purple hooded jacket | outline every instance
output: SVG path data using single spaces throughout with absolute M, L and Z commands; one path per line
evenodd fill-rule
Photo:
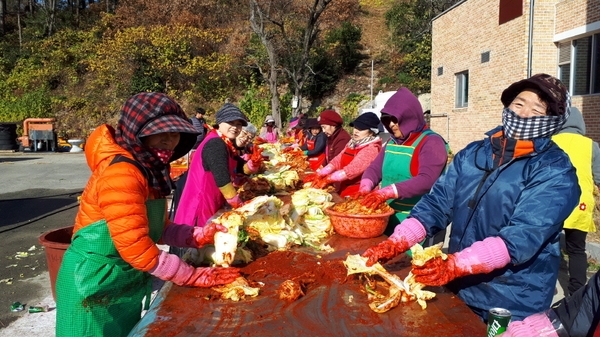
M 445 143 L 441 137 L 435 136 L 428 136 L 422 140 L 422 144 L 418 154 L 419 161 L 418 174 L 412 178 L 404 181 L 395 183 L 396 191 L 398 191 L 398 197 L 403 199 L 423 195 L 429 192 L 434 183 L 441 174 L 445 167 L 448 158 Z M 394 116 L 398 119 L 399 127 L 405 138 L 395 138 L 392 134 L 388 142 L 392 142 L 400 145 L 404 143 L 407 139 L 411 138 L 411 134 L 418 133 L 427 128 L 421 105 L 416 96 L 405 88 L 401 88 L 387 101 L 381 112 Z M 362 179 L 367 179 L 373 182 L 373 186 L 377 186 L 381 182 L 383 173 L 382 170 L 385 152 L 385 146 L 379 154 L 363 174 Z M 409 167 L 400 169 L 410 170 Z

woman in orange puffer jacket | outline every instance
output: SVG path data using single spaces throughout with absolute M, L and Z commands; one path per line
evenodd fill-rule
M 187 153 L 195 143 L 197 133 L 177 103 L 161 93 L 142 93 L 132 97 L 124 103 L 116 130 L 108 125 L 100 125 L 87 140 L 85 155 L 92 174 L 82 195 L 71 244 L 65 253 L 57 279 L 57 313 L 56 336 L 126 336 L 141 317 L 142 299 L 146 296 L 146 308 L 149 303 L 152 279 L 151 275 L 178 285 L 205 287 L 230 283 L 240 275 L 237 268 L 196 268 L 185 263 L 178 257 L 161 250 L 155 245 L 159 242 L 180 247 L 199 247 L 212 242 L 216 231 L 227 231 L 223 226 L 213 224 L 202 228 L 176 224 L 168 222 L 166 197 L 172 192 L 168 164 Z

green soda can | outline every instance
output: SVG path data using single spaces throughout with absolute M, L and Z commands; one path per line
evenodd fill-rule
M 506 331 L 507 328 L 511 319 L 512 314 L 509 310 L 501 308 L 490 308 L 488 318 L 487 333 L 487 337 L 492 337 L 497 336 Z
M 28 310 L 29 313 L 35 313 L 44 312 L 48 311 L 47 307 L 43 306 L 30 306 Z
M 19 312 L 24 310 L 24 305 L 19 302 L 14 302 L 11 306 L 11 311 L 14 312 Z

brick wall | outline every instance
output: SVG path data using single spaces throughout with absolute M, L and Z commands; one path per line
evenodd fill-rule
M 502 91 L 512 83 L 527 77 L 529 26 L 529 1 L 523 1 L 523 15 L 501 25 L 498 24 L 498 1 L 492 3 L 488 0 L 467 0 L 433 21 L 431 101 L 431 116 L 440 116 L 431 119 L 431 127 L 447 139 L 454 153 L 473 141 L 483 138 L 485 132 L 501 124 L 501 112 L 503 107 L 500 98 Z M 555 34 L 596 21 L 600 18 L 600 1 L 580 0 L 559 1 L 555 0 L 536 0 L 535 4 L 533 25 L 531 75 L 542 72 L 557 76 L 557 46 L 553 40 Z M 589 135 L 598 141 L 600 133 L 600 95 L 588 95 L 589 97 L 573 97 L 573 104 L 579 107 L 584 115 Z M 469 102 L 467 108 L 455 108 L 456 73 L 469 71 Z M 481 63 L 481 55 L 485 52 L 489 52 L 489 62 Z M 438 76 L 438 67 L 443 67 L 443 74 Z M 586 10 L 592 14 L 583 15 Z M 561 19 L 555 22 L 556 17 Z

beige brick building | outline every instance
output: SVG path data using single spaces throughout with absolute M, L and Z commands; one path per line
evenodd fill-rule
M 449 141 L 452 150 L 456 152 L 471 142 L 483 138 L 485 132 L 501 124 L 502 104 L 499 96 L 507 86 L 516 81 L 537 73 L 547 73 L 558 77 L 569 86 L 573 104 L 583 112 L 588 136 L 600 142 L 600 0 L 485 0 L 464 0 L 433 20 L 431 98 L 431 127 Z

